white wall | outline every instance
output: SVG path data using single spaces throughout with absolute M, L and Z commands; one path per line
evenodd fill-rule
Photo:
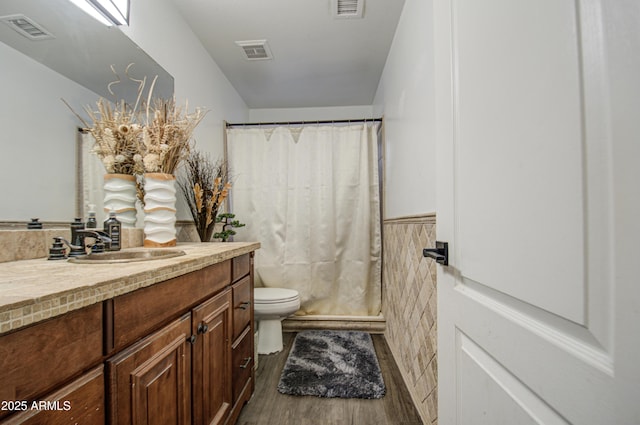
M 98 96 L 0 42 L 0 85 L 4 101 L 0 103 L 0 120 L 3 129 L 0 140 L 0 221 L 24 221 L 36 216 L 45 221 L 70 221 L 74 218 L 75 196 L 75 140 L 78 121 L 60 101 L 61 96 L 80 112 L 84 105 L 94 104 Z M 194 134 L 198 148 L 211 154 L 214 159 L 223 154 L 223 136 L 222 121 L 245 121 L 249 115 L 247 107 L 181 17 L 170 0 L 138 0 L 132 2 L 131 26 L 122 30 L 174 77 L 177 102 L 189 101 L 190 111 L 196 106 L 206 108 L 209 112 Z M 181 201 L 178 205 L 178 219 L 190 219 L 189 214 Z
M 249 116 L 249 111 L 244 102 L 209 55 L 191 29 L 183 19 L 172 0 L 137 0 L 131 3 L 131 19 L 130 26 L 121 28 L 128 36 L 175 78 L 175 96 L 178 103 L 188 101 L 191 109 L 197 106 L 210 110 L 202 123 L 197 127 L 194 136 L 199 149 L 211 153 L 214 158 L 223 156 L 223 136 L 222 121 L 245 121 Z
M 276 122 L 295 121 L 334 120 L 352 119 L 373 118 L 378 118 L 381 116 L 374 116 L 372 105 L 363 105 L 361 106 L 329 107 L 305 108 L 273 108 L 251 109 L 249 113 L 249 122 Z
M 0 42 L 0 88 L 3 99 L 0 103 L 0 186 L 0 221 L 25 221 L 37 217 L 44 221 L 73 221 L 75 206 L 75 171 L 76 165 L 75 152 L 78 122 L 59 98 L 63 98 L 73 105 L 83 105 L 95 103 L 96 96 L 93 92 L 58 74 L 12 48 Z
M 436 212 L 435 193 L 435 132 L 433 38 L 432 27 L 432 0 L 406 0 L 405 4 L 379 86 L 374 101 L 374 113 L 385 116 L 385 135 L 386 139 L 385 158 L 385 218 L 392 218 Z
M 244 102 L 202 45 L 180 14 L 172 0 L 137 0 L 131 4 L 131 17 L 130 26 L 121 28 L 128 36 L 174 77 L 176 102 L 183 103 L 188 100 L 190 110 L 197 106 L 205 108 L 210 111 L 193 133 L 197 149 L 210 154 L 213 160 L 223 157 L 223 119 L 231 122 L 248 120 L 249 111 Z M 192 220 L 181 193 L 179 193 L 177 206 L 178 212 L 176 217 L 180 220 Z

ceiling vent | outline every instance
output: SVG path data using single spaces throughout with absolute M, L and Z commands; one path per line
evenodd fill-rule
M 270 50 L 266 40 L 251 40 L 249 41 L 236 41 L 235 43 L 242 48 L 245 56 L 245 59 L 250 60 L 268 60 L 273 58 Z
M 363 8 L 364 0 L 332 0 L 332 11 L 334 18 L 363 18 Z
M 3 16 L 0 19 L 16 31 L 26 37 L 32 40 L 38 40 L 51 39 L 55 38 L 51 33 L 39 24 L 22 14 Z

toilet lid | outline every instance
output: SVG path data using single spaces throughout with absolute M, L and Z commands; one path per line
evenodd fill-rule
M 291 289 L 281 288 L 264 288 L 260 287 L 254 289 L 254 302 L 258 304 L 273 303 L 287 301 L 298 298 L 299 295 L 297 291 Z

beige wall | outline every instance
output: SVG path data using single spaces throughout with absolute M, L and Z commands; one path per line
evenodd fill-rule
M 383 253 L 383 313 L 387 323 L 385 337 L 416 406 L 425 424 L 437 424 L 437 377 L 436 274 L 435 262 L 422 257 L 422 248 L 435 246 L 435 215 L 384 220 Z

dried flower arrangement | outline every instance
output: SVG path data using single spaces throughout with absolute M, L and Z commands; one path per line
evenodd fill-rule
M 188 103 L 184 108 L 176 106 L 175 99 L 168 100 L 164 99 L 154 99 L 153 104 L 147 106 L 147 121 L 142 130 L 142 136 L 141 153 L 145 172 L 174 174 L 181 161 L 188 157 L 190 150 L 190 142 L 193 131 L 207 113 L 198 107 L 193 113 L 188 113 Z M 152 117 L 150 121 L 150 111 Z
M 142 133 L 142 127 L 136 123 L 135 113 L 123 101 L 114 107 L 102 97 L 97 101 L 97 111 L 93 111 L 87 108 L 87 112 L 95 124 L 87 129 L 96 141 L 92 151 L 101 159 L 107 173 L 113 173 L 134 175 L 142 173 L 142 157 L 138 154 L 140 137 Z
M 131 107 L 123 101 L 113 103 L 104 98 L 100 98 L 96 103 L 97 109 L 93 109 L 89 107 L 84 108 L 93 124 L 90 124 L 78 114 L 73 109 L 63 98 L 62 100 L 76 116 L 84 126 L 84 130 L 90 133 L 96 141 L 92 151 L 101 159 L 107 173 L 126 174 L 131 175 L 140 174 L 144 171 L 140 149 L 140 143 L 143 127 L 139 124 L 140 118 L 138 107 L 146 82 L 146 78 L 142 80 L 136 79 L 129 76 L 129 71 L 133 64 L 129 64 L 124 72 L 130 80 L 138 83 L 138 95 L 135 106 Z M 112 94 L 111 86 L 122 82 L 112 65 L 112 71 L 118 80 L 108 84 L 108 90 Z
M 128 74 L 133 64 L 129 64 L 125 71 L 128 79 L 138 83 L 138 94 L 135 105 L 131 107 L 123 101 L 113 103 L 101 97 L 97 103 L 97 111 L 86 106 L 85 110 L 93 124 L 90 124 L 73 110 L 67 102 L 62 100 L 83 124 L 85 128 L 94 138 L 96 142 L 93 150 L 100 158 L 108 173 L 116 173 L 138 175 L 148 172 L 174 174 L 180 162 L 189 154 L 191 137 L 195 128 L 205 116 L 206 111 L 198 107 L 193 113 L 188 113 L 188 102 L 184 108 L 176 106 L 175 99 L 152 98 L 153 90 L 157 77 L 153 79 L 148 92 L 146 104 L 141 103 L 147 78 L 135 79 Z M 108 85 L 109 92 L 114 95 L 111 86 L 122 81 L 112 65 L 112 70 L 117 79 Z M 146 110 L 145 123 L 142 119 L 141 109 Z
M 228 196 L 228 192 L 231 187 L 227 165 L 225 161 L 220 160 L 213 163 L 209 156 L 194 149 L 185 160 L 184 173 L 176 180 L 184 195 L 194 221 L 199 237 L 202 242 L 210 241 L 216 222 L 216 217 L 222 204 Z

